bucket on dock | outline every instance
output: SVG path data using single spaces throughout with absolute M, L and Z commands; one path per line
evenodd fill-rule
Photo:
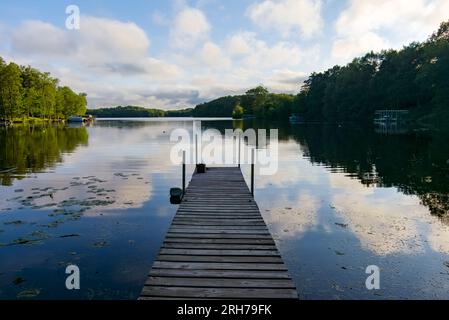
M 170 203 L 173 204 L 180 204 L 182 200 L 183 196 L 183 192 L 182 189 L 178 188 L 171 188 L 170 191 Z
M 196 172 L 200 174 L 205 173 L 206 173 L 206 165 L 204 164 L 197 164 L 196 167 Z

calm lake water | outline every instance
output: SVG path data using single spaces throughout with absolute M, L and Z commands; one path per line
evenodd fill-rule
M 372 129 L 353 126 L 271 124 L 211 120 L 202 122 L 203 128 L 279 128 L 279 171 L 273 176 L 256 176 L 256 199 L 303 299 L 449 299 L 449 135 L 432 133 L 385 135 Z M 169 187 L 180 186 L 180 168 L 170 163 L 170 133 L 177 128 L 192 130 L 192 121 L 188 119 L 126 119 L 97 121 L 92 127 L 29 127 L 0 128 L 0 299 L 136 299 L 177 208 L 169 203 Z M 81 291 L 68 291 L 65 287 L 65 267 L 71 264 L 79 266 L 81 273 Z M 368 291 L 365 286 L 366 267 L 377 264 L 381 273 L 381 290 Z M 243 166 L 244 175 L 249 178 L 249 167 Z

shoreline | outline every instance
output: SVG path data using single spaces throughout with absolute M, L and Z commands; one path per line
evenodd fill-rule
M 65 123 L 68 121 L 64 119 L 53 119 L 39 118 L 29 117 L 31 118 L 26 118 L 6 119 L 0 119 L 0 126 L 7 127 L 7 126 L 11 126 L 17 124 L 21 125 L 28 124 L 38 124 L 59 123 Z

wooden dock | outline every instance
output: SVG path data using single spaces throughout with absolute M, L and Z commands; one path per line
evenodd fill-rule
M 139 299 L 297 299 L 298 295 L 294 284 L 270 234 L 258 207 L 251 194 L 239 168 L 209 168 L 205 174 L 194 174 L 168 232 L 158 256 L 153 265 Z

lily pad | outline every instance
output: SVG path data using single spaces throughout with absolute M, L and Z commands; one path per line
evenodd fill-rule
M 338 223 L 336 223 L 334 224 L 343 228 L 347 228 L 348 226 L 348 224 Z
M 41 241 L 38 239 L 20 238 L 13 240 L 9 245 L 9 246 L 18 245 L 31 245 L 39 243 Z
M 40 289 L 30 289 L 22 291 L 17 295 L 17 298 L 21 299 L 22 298 L 33 298 L 37 297 L 40 293 Z
M 109 244 L 105 241 L 100 241 L 95 243 L 94 242 L 93 247 L 100 248 L 106 247 Z
M 15 221 L 4 222 L 5 225 L 22 225 L 27 223 L 21 220 L 17 220 Z
M 77 234 L 69 234 L 65 235 L 59 236 L 59 238 L 67 238 L 74 237 L 78 237 L 81 235 Z

